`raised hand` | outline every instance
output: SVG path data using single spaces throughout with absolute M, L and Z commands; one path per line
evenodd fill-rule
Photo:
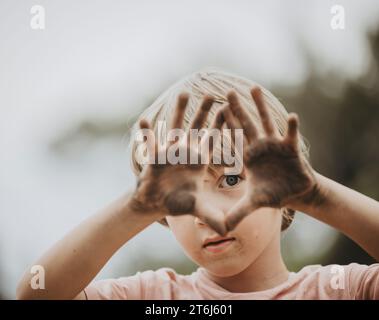
M 141 174 L 135 191 L 132 198 L 132 205 L 134 209 L 142 213 L 140 214 L 159 213 L 161 218 L 167 215 L 174 215 L 191 214 L 199 218 L 217 232 L 222 235 L 226 233 L 225 218 L 224 213 L 209 204 L 203 192 L 203 182 L 207 165 L 198 161 L 197 164 L 191 164 L 188 160 L 187 164 L 160 164 L 156 161 L 161 156 L 167 157 L 168 148 L 175 144 L 179 154 L 186 149 L 187 154 L 198 152 L 198 149 L 193 149 L 193 144 L 190 144 L 189 136 L 188 132 L 183 138 L 168 143 L 167 147 L 158 154 L 157 144 L 151 130 L 147 140 L 147 149 L 150 159 L 156 160 L 145 166 Z M 191 123 L 190 128 L 199 130 L 203 127 L 214 100 L 210 97 L 205 97 L 199 109 Z M 187 103 L 189 98 L 187 94 L 181 94 L 178 99 L 176 110 L 171 124 L 170 129 L 183 129 L 183 120 Z M 214 118 L 210 128 L 220 130 L 224 122 L 222 111 L 219 111 Z M 152 129 L 150 125 L 146 120 L 140 120 L 140 129 Z M 214 140 L 209 145 L 209 154 L 211 154 L 213 145 L 216 145 Z M 206 143 L 207 135 L 201 139 L 200 143 Z M 195 158 L 199 159 L 201 154 L 197 154 Z
M 298 142 L 298 117 L 293 113 L 289 115 L 287 131 L 284 137 L 281 137 L 275 126 L 267 108 L 263 100 L 261 90 L 253 87 L 251 94 L 259 113 L 263 129 L 263 134 L 259 133 L 250 116 L 241 106 L 235 93 L 231 92 L 228 96 L 229 108 L 223 110 L 225 121 L 230 129 L 242 128 L 244 132 L 245 142 L 243 159 L 247 173 L 248 186 L 245 194 L 235 206 L 228 212 L 225 222 L 228 230 L 233 230 L 244 217 L 260 207 L 272 207 L 277 208 L 288 207 L 292 209 L 301 203 L 311 201 L 317 187 L 316 179 L 312 168 L 300 152 Z

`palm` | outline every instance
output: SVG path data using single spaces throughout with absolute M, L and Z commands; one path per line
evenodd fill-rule
M 174 215 L 183 214 L 193 214 L 195 209 L 195 196 L 201 187 L 200 183 L 203 175 L 203 165 L 189 165 L 173 164 L 167 164 L 156 164 L 148 165 L 140 178 L 138 185 L 138 189 L 140 197 L 144 197 L 143 201 L 145 209 L 150 211 L 159 210 L 163 210 L 165 214 L 170 214 Z
M 313 183 L 312 173 L 295 148 L 288 144 L 276 138 L 272 139 L 261 139 L 249 147 L 246 153 L 246 164 L 248 171 L 248 176 L 252 189 L 250 194 L 254 207 L 260 207 L 267 206 L 280 208 L 288 204 L 294 199 L 307 191 L 312 187 Z

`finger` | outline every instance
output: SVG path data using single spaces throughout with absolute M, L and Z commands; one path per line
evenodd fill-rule
M 297 148 L 298 142 L 298 130 L 299 122 L 297 114 L 293 113 L 291 113 L 288 118 L 287 135 L 286 133 L 285 140 L 288 142 L 293 146 Z
M 224 125 L 225 120 L 223 114 L 223 112 L 222 107 L 216 114 L 214 117 L 212 122 L 209 128 L 212 129 L 214 129 L 221 130 L 223 123 Z
M 206 95 L 204 98 L 200 107 L 196 113 L 191 123 L 189 133 L 187 137 L 189 144 L 190 142 L 191 148 L 195 148 L 199 147 L 199 139 L 200 137 L 200 142 L 205 132 L 201 131 L 208 117 L 209 113 L 210 110 L 214 101 L 213 97 Z
M 217 210 L 215 207 L 210 205 L 208 201 L 197 199 L 196 204 L 196 213 L 195 215 L 202 221 L 222 236 L 224 236 L 227 232 L 227 230 L 224 221 L 224 215 L 222 211 L 221 210 Z
M 149 158 L 152 159 L 155 157 L 155 147 L 156 145 L 155 140 L 155 136 L 153 131 L 148 121 L 144 119 L 142 119 L 141 121 L 140 119 L 139 125 L 141 130 L 144 130 L 144 136 L 146 137 L 146 141 L 145 141 Z
M 223 110 L 223 114 L 225 121 L 226 124 L 231 133 L 231 141 L 235 141 L 235 129 L 241 129 L 242 127 L 238 119 L 235 117 L 234 116 L 230 108 L 230 105 L 228 105 L 221 110 Z
M 191 124 L 190 128 L 193 129 L 201 129 L 206 121 L 210 110 L 214 101 L 213 97 L 206 95 L 203 100 L 202 104 L 196 114 Z
M 251 90 L 252 99 L 253 98 L 257 107 L 261 120 L 263 128 L 265 132 L 268 136 L 273 136 L 277 134 L 276 130 L 273 124 L 272 119 L 267 108 L 266 104 L 265 104 L 263 99 L 261 89 L 258 87 L 256 87 Z
M 222 110 L 225 121 L 229 129 L 237 129 L 242 127 L 238 118 L 234 117 L 233 113 L 232 113 L 230 104 L 229 104 L 224 107 L 223 108 Z
M 214 147 L 221 141 L 221 133 L 223 125 L 225 121 L 222 110 L 221 108 L 216 114 L 213 119 L 208 131 L 206 135 L 202 138 L 201 143 L 201 150 L 207 150 L 208 147 L 208 153 L 212 155 Z
M 171 125 L 170 129 L 182 129 L 183 125 L 183 121 L 187 104 L 189 99 L 189 95 L 186 93 L 181 93 L 178 98 L 176 107 Z
M 239 121 L 240 122 L 247 140 L 250 144 L 254 139 L 256 139 L 258 134 L 257 130 L 249 113 L 245 111 L 243 107 L 241 105 L 235 92 L 233 91 L 229 93 L 227 97 L 230 104 L 230 106 L 231 110 L 234 115 Z
M 238 118 L 235 117 L 231 110 L 231 106 L 229 103 L 223 110 L 226 125 L 231 129 L 231 143 L 233 147 L 235 147 L 236 141 L 236 134 L 235 130 L 237 129 L 241 129 L 244 131 L 240 122 Z M 248 139 L 246 135 L 245 134 L 241 137 L 243 137 L 243 144 L 246 148 L 250 143 Z
M 244 196 L 229 212 L 226 216 L 225 222 L 226 226 L 228 232 L 236 228 L 237 225 L 248 215 L 255 210 L 248 196 Z

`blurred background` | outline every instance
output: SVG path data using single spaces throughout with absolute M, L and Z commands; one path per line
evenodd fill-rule
M 130 1 L 64 0 L 58 1 L 0 0 L 0 291 L 0 298 L 14 299 L 17 282 L 23 273 L 44 251 L 85 218 L 93 214 L 135 185 L 128 148 L 128 129 L 137 115 L 171 84 L 187 74 L 208 66 L 214 66 L 252 79 L 267 87 L 281 100 L 288 110 L 298 112 L 301 123 L 301 130 L 309 142 L 312 164 L 322 174 L 378 200 L 379 196 L 379 7 L 376 0 L 348 1 L 215 1 Z M 297 271 L 305 265 L 355 262 L 369 264 L 374 262 L 364 251 L 333 229 L 298 212 L 290 230 L 283 234 L 283 253 L 290 270 Z M 182 252 L 170 232 L 156 222 L 121 248 L 99 274 L 96 279 L 131 275 L 139 271 L 169 266 L 182 273 L 191 273 L 196 267 Z M 31 29 L 31 7 L 36 4 L 44 6 L 46 22 L 44 31 Z M 331 8 L 337 4 L 344 8 L 346 28 L 335 30 L 331 26 Z

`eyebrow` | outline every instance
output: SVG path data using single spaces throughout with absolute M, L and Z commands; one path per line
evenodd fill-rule
M 221 167 L 225 167 L 221 165 L 214 165 L 210 164 L 208 167 L 208 172 L 215 178 L 219 177 L 218 176 L 218 174 L 217 174 Z

